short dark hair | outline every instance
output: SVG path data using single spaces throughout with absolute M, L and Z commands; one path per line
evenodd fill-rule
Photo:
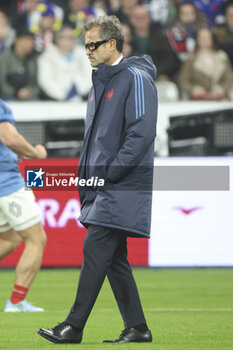
M 84 29 L 84 34 L 90 30 L 95 27 L 100 27 L 100 38 L 104 40 L 116 39 L 116 47 L 119 52 L 122 52 L 124 40 L 124 36 L 120 21 L 119 20 L 116 16 L 101 16 L 96 18 L 95 18 L 85 24 Z
M 28 30 L 28 29 L 24 27 L 20 28 L 18 27 L 16 31 L 16 38 L 29 37 L 34 38 L 34 34 Z

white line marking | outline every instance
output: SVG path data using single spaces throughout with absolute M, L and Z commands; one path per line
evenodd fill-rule
M 188 309 L 182 308 L 144 308 L 144 311 L 149 312 L 233 312 L 233 308 L 211 308 L 207 309 L 197 308 L 186 308 Z M 117 310 L 118 309 L 98 309 L 95 311 L 102 312 L 113 312 Z
M 186 308 L 188 309 L 180 308 L 144 308 L 144 311 L 149 312 L 233 312 L 233 308 L 211 308 L 207 309 L 197 308 Z M 102 309 L 95 309 L 94 307 L 94 311 L 97 312 L 105 313 L 106 312 L 115 312 L 119 310 L 117 309 L 110 308 Z M 69 312 L 68 308 L 67 310 L 44 310 L 47 312 L 54 312 L 58 313 Z
M 144 308 L 144 311 L 149 312 L 233 312 L 233 308 L 211 308 L 207 309 L 199 308 L 186 308 L 188 309 L 180 308 Z M 118 310 L 116 307 L 115 309 L 111 308 L 108 308 L 104 309 L 94 309 L 95 312 L 107 313 L 119 311 Z M 56 313 L 67 313 L 71 310 L 67 309 L 65 310 L 45 310 L 45 312 Z M 2 312 L 0 311 L 0 313 L 4 313 Z

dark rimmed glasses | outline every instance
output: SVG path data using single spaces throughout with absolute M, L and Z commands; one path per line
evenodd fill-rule
M 100 46 L 105 43 L 109 41 L 111 39 L 105 39 L 105 40 L 94 42 L 90 42 L 86 44 L 85 45 L 86 50 L 93 51 L 94 51 Z

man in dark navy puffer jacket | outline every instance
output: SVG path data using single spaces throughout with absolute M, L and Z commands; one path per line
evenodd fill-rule
M 154 140 L 156 133 L 157 105 L 157 96 L 154 82 L 156 77 L 156 69 L 149 56 L 135 57 L 124 59 L 122 55 L 123 35 L 120 23 L 115 16 L 103 16 L 88 22 L 85 28 L 85 40 L 87 55 L 93 68 L 93 86 L 89 95 L 84 142 L 79 164 L 79 178 L 86 179 L 93 177 L 104 178 L 105 184 L 104 188 L 94 187 L 89 190 L 79 188 L 81 204 L 81 215 L 79 220 L 88 230 L 83 246 L 84 260 L 81 271 L 76 299 L 66 320 L 54 328 L 46 329 L 42 328 L 38 332 L 41 336 L 55 343 L 81 343 L 83 329 L 97 297 L 105 277 L 107 275 L 123 319 L 125 328 L 119 338 L 108 342 L 120 343 L 131 342 L 152 342 L 152 335 L 147 326 L 135 282 L 127 258 L 127 236 L 148 237 L 150 232 L 152 192 L 154 145 Z

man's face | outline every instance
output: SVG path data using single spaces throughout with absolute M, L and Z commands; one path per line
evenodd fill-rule
M 31 12 L 35 10 L 36 10 L 36 8 L 39 2 L 39 0 L 25 0 L 25 5 L 27 9 Z
M 145 7 L 141 5 L 137 5 L 132 12 L 130 17 L 130 21 L 136 31 L 139 30 L 149 30 L 151 22 L 150 16 L 148 11 Z
M 180 21 L 187 25 L 195 23 L 196 19 L 196 12 L 193 6 L 189 4 L 185 4 L 180 7 L 179 15 Z
M 42 30 L 47 31 L 53 31 L 53 27 L 55 22 L 55 18 L 52 16 L 42 16 L 40 22 L 40 26 Z
M 95 51 L 91 51 L 87 48 L 86 53 L 90 61 L 92 67 L 97 67 L 101 64 L 105 64 L 108 65 L 110 61 L 112 54 L 112 53 L 109 42 L 106 42 L 98 47 Z M 93 42 L 98 42 L 103 40 L 100 36 L 100 27 L 94 27 L 85 33 L 85 44 L 87 44 Z
M 76 45 L 75 38 L 73 32 L 71 28 L 66 28 L 62 30 L 62 31 L 56 42 L 58 47 L 64 52 L 72 52 L 74 49 Z
M 16 39 L 15 44 L 20 47 L 21 51 L 22 52 L 23 52 L 25 56 L 29 55 L 33 52 L 34 48 L 34 41 L 33 37 L 29 36 L 24 36 L 26 37 L 21 37 Z
M 73 12 L 77 12 L 79 10 L 90 6 L 90 1 L 88 0 L 70 0 L 69 2 L 69 6 Z

